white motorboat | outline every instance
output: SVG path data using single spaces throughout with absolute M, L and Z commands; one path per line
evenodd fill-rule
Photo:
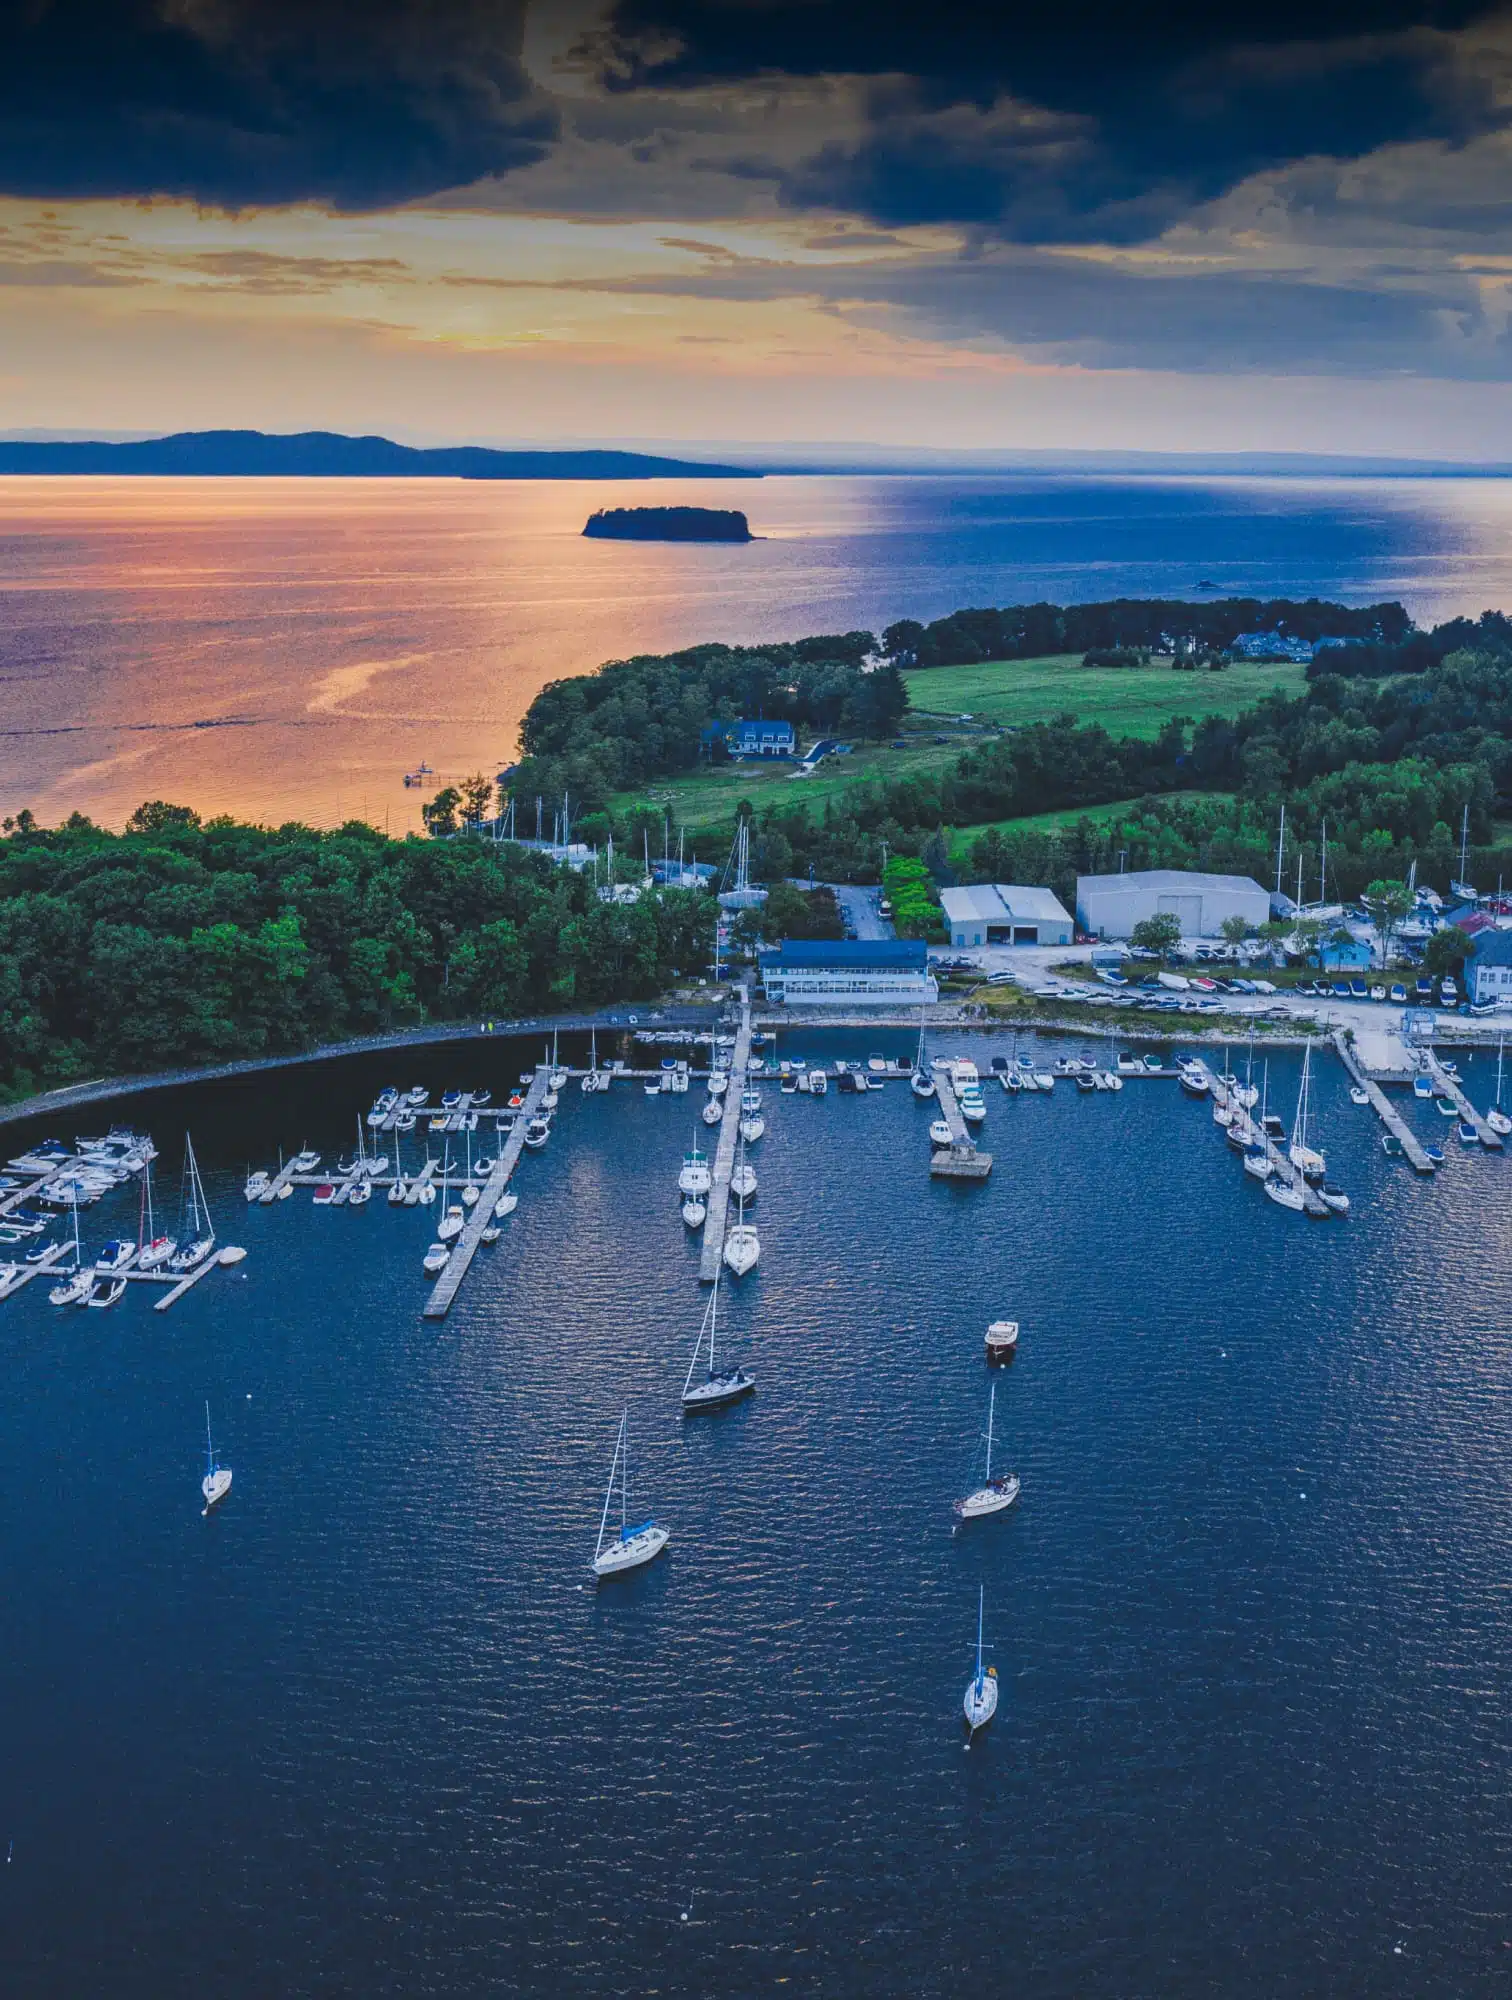
M 649 1097 L 655 1097 L 661 1094 L 662 1085 L 659 1079 L 653 1078 L 644 1083 L 644 1093 Z
M 464 1212 L 460 1205 L 452 1204 L 447 1207 L 441 1220 L 437 1227 L 437 1237 L 443 1243 L 449 1243 L 461 1234 L 465 1224 Z
M 244 1261 L 247 1253 L 244 1247 L 233 1245 L 223 1245 L 219 1251 L 217 1260 L 221 1266 L 233 1266 Z
M 537 1115 L 528 1122 L 523 1144 L 534 1151 L 545 1147 L 550 1135 L 550 1121 L 548 1117 Z
M 98 1273 L 107 1274 L 122 1270 L 132 1262 L 137 1252 L 137 1243 L 128 1239 L 112 1239 L 104 1247 L 95 1263 L 95 1269 Z
M 201 1516 L 208 1516 L 209 1512 L 223 1501 L 231 1489 L 233 1476 L 230 1468 L 221 1466 L 218 1461 L 211 1436 L 209 1406 L 207 1401 L 206 1406 L 207 1442 L 207 1470 L 201 1484 L 204 1505 Z
M 423 1270 L 427 1276 L 436 1276 L 443 1270 L 450 1257 L 450 1248 L 447 1242 L 435 1242 L 430 1245 L 423 1258 Z
M 1265 1180 L 1265 1192 L 1268 1198 L 1289 1211 L 1305 1213 L 1306 1199 L 1301 1186 L 1287 1180 L 1279 1174 L 1273 1174 Z
M 707 1158 L 699 1150 L 695 1139 L 693 1150 L 684 1160 L 678 1179 L 678 1189 L 684 1196 L 702 1196 L 708 1193 L 712 1185 L 712 1177 Z
M 670 1533 L 650 1518 L 631 1529 L 627 1521 L 628 1456 L 626 1411 L 622 1416 L 614 1454 L 595 1553 L 591 1566 L 596 1577 L 602 1579 L 635 1569 L 653 1560 L 667 1544 Z M 617 1470 L 620 1476 L 621 1520 L 618 1534 L 606 1543 L 605 1538 Z
M 748 1144 L 754 1144 L 762 1138 L 765 1129 L 764 1120 L 760 1115 L 743 1117 L 738 1128 L 742 1141 Z
M 264 1170 L 258 1170 L 249 1174 L 244 1187 L 245 1200 L 250 1204 L 259 1200 L 267 1190 L 270 1184 L 270 1177 Z
M 1016 1352 L 1019 1335 L 1019 1323 L 1014 1320 L 999 1320 L 990 1323 L 986 1331 L 985 1344 L 987 1358 L 990 1363 L 998 1363 L 1011 1360 Z
M 494 1213 L 496 1219 L 501 1220 L 513 1212 L 518 1205 L 519 1196 L 511 1191 L 506 1191 L 495 1204 Z
M 699 1197 L 689 1196 L 681 1204 L 681 1214 L 685 1225 L 691 1229 L 701 1228 L 706 1218 L 706 1204 Z
M 983 1623 L 984 1587 L 979 1586 L 979 1625 L 976 1661 L 976 1672 L 965 1693 L 963 1704 L 964 1719 L 971 1735 L 992 1721 L 998 1703 L 998 1687 L 995 1667 L 983 1670 Z
M 959 1108 L 964 1119 L 969 1123 L 980 1123 L 986 1119 L 987 1108 L 979 1089 L 968 1088 L 959 1093 L 958 1098 Z
M 689 1070 L 685 1064 L 681 1064 L 671 1074 L 671 1088 L 674 1093 L 684 1094 L 689 1090 Z
M 741 1108 L 744 1115 L 752 1116 L 760 1111 L 762 1102 L 760 1093 L 754 1090 L 743 1090 L 741 1101 Z
M 1370 1099 L 1368 1091 L 1361 1086 L 1355 1085 L 1350 1088 L 1349 1094 L 1351 1102 L 1358 1107 L 1365 1108 L 1370 1105 Z
M 942 1118 L 931 1122 L 928 1131 L 929 1140 L 933 1146 L 946 1147 L 952 1143 L 952 1131 L 948 1122 Z
M 489 1224 L 481 1231 L 480 1242 L 484 1245 L 490 1246 L 498 1242 L 502 1233 L 496 1224 Z
M 719 1278 L 716 1270 L 715 1282 L 693 1352 L 681 1400 L 684 1414 L 717 1408 L 739 1400 L 754 1390 L 754 1378 L 748 1371 L 738 1367 L 721 1372 L 716 1368 L 715 1355 Z M 703 1379 L 695 1383 L 694 1377 L 706 1340 L 708 1352 L 707 1370 Z
M 1350 1202 L 1347 1193 L 1341 1188 L 1326 1180 L 1315 1190 L 1326 1207 L 1334 1214 L 1345 1215 L 1350 1212 Z
M 415 1086 L 408 1090 L 405 1100 L 411 1107 L 418 1108 L 425 1105 L 428 1101 L 429 1093 L 428 1088 L 421 1086 Z
M 822 1069 L 815 1069 L 809 1073 L 809 1089 L 812 1096 L 823 1096 L 827 1094 L 828 1086 L 828 1080 L 826 1072 Z
M 952 1503 L 953 1511 L 959 1520 L 971 1520 L 1002 1512 L 1012 1505 L 1019 1495 L 1021 1482 L 1015 1473 L 1001 1474 L 994 1478 L 991 1471 L 995 1402 L 995 1382 L 990 1386 L 988 1427 L 985 1433 L 986 1461 L 982 1486 Z

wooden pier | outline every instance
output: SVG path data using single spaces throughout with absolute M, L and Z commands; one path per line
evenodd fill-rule
M 1356 1085 L 1366 1093 L 1371 1106 L 1401 1148 L 1403 1154 L 1418 1173 L 1430 1175 L 1436 1170 L 1420 1142 L 1386 1097 L 1378 1084 L 1364 1069 L 1342 1029 L 1333 1034 L 1333 1043 L 1348 1073 Z
M 523 1149 L 529 1119 L 537 1115 L 548 1092 L 549 1070 L 545 1064 L 537 1068 L 524 1104 L 504 1142 L 493 1169 L 423 1309 L 423 1318 L 442 1319 L 450 1308 L 479 1246 L 485 1229 L 493 1221 L 495 1207 L 505 1191 Z
M 932 1177 L 975 1180 L 987 1178 L 993 1167 L 993 1154 L 978 1149 L 972 1139 L 958 1100 L 952 1071 L 942 1062 L 934 1067 L 937 1101 L 941 1112 L 951 1131 L 951 1145 L 934 1149 L 931 1154 L 930 1171 Z
M 1475 1110 L 1460 1084 L 1447 1075 L 1437 1055 L 1431 1050 L 1426 1050 L 1425 1060 L 1434 1080 L 1436 1091 L 1454 1104 L 1462 1121 L 1472 1127 L 1481 1145 L 1488 1150 L 1504 1150 L 1504 1139 L 1492 1130 L 1482 1115 Z
M 740 1020 L 732 1057 L 703 1230 L 699 1273 L 700 1283 L 713 1284 L 720 1270 L 727 1228 L 730 1181 L 735 1165 L 739 1125 L 744 1114 L 741 1108 L 750 1056 L 752 1030 L 749 997 L 742 993 Z
M 1274 1176 L 1299 1191 L 1303 1199 L 1305 1213 L 1317 1219 L 1326 1219 L 1332 1212 L 1279 1144 L 1254 1121 L 1249 1119 L 1271 1165 Z M 1208 1097 L 1221 1108 L 1230 1108 L 1228 1088 L 1207 1067 L 1206 1063 L 1199 1061 L 1194 1066 L 1207 1076 L 1209 1084 Z M 1242 1106 L 1232 1106 L 1235 1112 L 1248 1118 L 1248 1112 Z

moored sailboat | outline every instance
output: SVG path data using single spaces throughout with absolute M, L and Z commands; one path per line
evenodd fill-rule
M 596 1577 L 601 1579 L 637 1568 L 653 1560 L 669 1541 L 669 1532 L 650 1518 L 631 1529 L 627 1522 L 628 1461 L 627 1431 L 628 1417 L 627 1410 L 621 1418 L 595 1553 L 591 1566 Z M 616 1472 L 620 1475 L 621 1517 L 618 1535 L 606 1542 L 605 1535 L 614 1491 Z
M 995 1479 L 991 1471 L 996 1385 L 994 1381 L 990 1387 L 988 1427 L 985 1433 L 986 1458 L 983 1482 L 981 1486 L 951 1504 L 956 1517 L 962 1521 L 985 1517 L 1005 1510 L 1018 1498 L 1021 1482 L 1016 1474 L 1001 1474 Z
M 683 1411 L 687 1414 L 728 1405 L 752 1392 L 755 1386 L 753 1374 L 739 1367 L 718 1372 L 715 1362 L 715 1342 L 719 1288 L 718 1271 L 692 1356 L 681 1399 Z M 708 1353 L 707 1370 L 704 1379 L 695 1383 L 694 1376 L 706 1342 Z
M 211 1434 L 209 1404 L 205 1404 L 207 1443 L 207 1468 L 201 1486 L 204 1503 L 201 1516 L 207 1516 L 211 1510 L 222 1502 L 231 1489 L 233 1476 L 230 1468 L 221 1466 L 218 1461 Z
M 979 1585 L 979 1624 L 975 1674 L 964 1695 L 963 1704 L 964 1718 L 971 1736 L 993 1719 L 998 1703 L 998 1687 L 995 1667 L 983 1670 L 983 1639 L 984 1587 Z

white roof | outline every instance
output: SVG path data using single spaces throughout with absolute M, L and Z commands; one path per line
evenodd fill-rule
M 940 895 L 941 905 L 952 925 L 974 922 L 997 924 L 1008 922 L 1027 923 L 1048 922 L 1071 923 L 1070 915 L 1048 888 L 1020 885 L 996 884 L 943 889 Z
M 1078 877 L 1078 892 L 1088 888 L 1104 891 L 1117 889 L 1131 892 L 1174 891 L 1197 893 L 1211 891 L 1246 892 L 1264 896 L 1268 893 L 1251 878 L 1243 876 L 1171 870 L 1129 871 L 1122 874 L 1082 876 Z

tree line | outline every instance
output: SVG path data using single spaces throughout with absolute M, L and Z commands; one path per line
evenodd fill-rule
M 155 802 L 142 807 L 118 836 L 75 814 L 64 826 L 45 830 L 27 812 L 6 823 L 0 845 L 0 1094 L 13 1097 L 74 1077 L 290 1052 L 329 1040 L 407 1025 L 652 996 L 679 974 L 702 970 L 713 955 L 714 900 L 699 891 L 651 891 L 632 904 L 600 902 L 591 880 L 518 848 L 479 841 L 391 840 L 359 821 L 325 833 L 298 824 L 269 829 L 220 818 L 203 822 L 186 808 Z

